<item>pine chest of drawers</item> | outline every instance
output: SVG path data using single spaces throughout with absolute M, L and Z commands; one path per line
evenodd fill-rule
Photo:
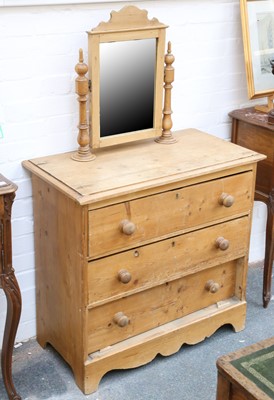
M 236 331 L 244 329 L 246 312 L 245 296 L 247 267 L 256 166 L 262 155 L 193 129 L 174 133 L 179 143 L 171 145 L 161 145 L 149 140 L 97 150 L 95 161 L 84 163 L 73 161 L 70 153 L 44 157 L 24 162 L 24 166 L 32 173 L 34 207 L 37 299 L 37 340 L 43 347 L 49 342 L 71 366 L 77 383 L 84 393 L 95 391 L 103 375 L 111 369 L 130 368 L 142 365 L 150 361 L 158 354 L 169 355 L 179 350 L 184 343 L 193 344 L 214 333 L 221 325 L 230 323 Z

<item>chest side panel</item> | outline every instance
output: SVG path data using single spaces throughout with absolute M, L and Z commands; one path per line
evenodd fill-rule
M 69 363 L 77 365 L 80 359 L 84 360 L 84 335 L 85 331 L 84 308 L 86 293 L 83 283 L 84 279 L 84 266 L 85 262 L 84 255 L 86 251 L 85 228 L 86 215 L 83 209 L 69 198 L 65 196 L 50 185 L 33 175 L 33 188 L 34 204 L 36 275 L 37 289 L 36 297 L 37 301 L 37 334 L 39 343 L 44 346 L 47 342 L 51 343 L 63 356 Z

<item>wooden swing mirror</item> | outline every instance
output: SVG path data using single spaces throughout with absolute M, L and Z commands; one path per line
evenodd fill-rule
M 84 63 L 82 49 L 79 53 L 79 62 L 75 68 L 78 75 L 76 79 L 76 91 L 79 96 L 79 117 L 78 152 L 73 155 L 73 159 L 80 161 L 89 161 L 95 158 L 92 149 L 125 143 L 152 137 L 159 143 L 174 143 L 175 141 L 170 130 L 172 126 L 171 115 L 171 91 L 174 78 L 174 71 L 172 64 L 174 60 L 169 42 L 167 54 L 165 56 L 165 33 L 167 26 L 159 22 L 156 18 L 148 19 L 146 10 L 141 10 L 134 6 L 127 6 L 118 11 L 112 11 L 108 22 L 102 22 L 95 28 L 88 32 L 88 65 Z M 163 84 L 165 89 L 164 104 L 163 109 Z M 87 102 L 89 106 L 89 122 L 87 116 Z M 88 71 L 89 78 L 85 77 Z

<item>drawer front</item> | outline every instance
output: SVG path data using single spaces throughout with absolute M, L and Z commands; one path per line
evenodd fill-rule
M 88 353 L 93 352 L 148 330 L 159 326 L 225 299 L 231 298 L 235 293 L 235 287 L 237 272 L 237 261 L 235 260 L 182 278 L 112 302 L 99 307 L 93 308 L 88 311 Z
M 245 217 L 234 220 L 158 242 L 93 261 L 89 262 L 88 279 L 89 304 L 94 305 L 98 302 L 107 301 L 111 298 L 142 290 L 180 277 L 194 270 L 199 270 L 247 255 L 249 238 L 249 217 Z M 219 248 L 218 244 L 221 242 L 219 238 L 225 238 Z
M 109 253 L 113 253 L 120 250 L 133 247 L 143 242 L 167 235 L 172 235 L 176 232 L 220 219 L 229 217 L 250 210 L 252 202 L 252 188 L 253 176 L 252 171 L 195 185 L 134 200 L 95 210 L 89 211 L 89 256 L 93 258 Z M 219 200 L 223 192 L 233 196 L 235 200 L 233 205 L 229 207 L 220 204 Z

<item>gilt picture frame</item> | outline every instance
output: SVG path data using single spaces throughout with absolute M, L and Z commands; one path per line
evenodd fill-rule
M 272 63 L 274 67 L 274 4 L 272 0 L 240 0 L 242 29 L 245 63 L 249 99 L 254 99 L 267 96 L 268 98 L 274 94 L 274 76 L 272 72 Z

